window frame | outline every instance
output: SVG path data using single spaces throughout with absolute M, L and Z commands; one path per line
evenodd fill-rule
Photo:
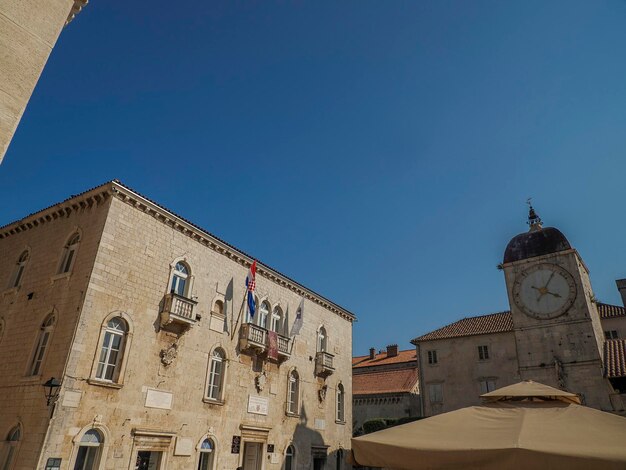
M 435 349 L 431 350 L 427 350 L 427 361 L 428 365 L 436 365 L 440 362 L 438 362 L 438 356 L 437 351 L 438 350 Z
M 125 312 L 119 311 L 115 311 L 108 314 L 102 321 L 97 344 L 92 362 L 92 366 L 89 378 L 87 381 L 89 384 L 113 388 L 123 388 L 124 382 L 125 374 L 134 332 L 134 327 L 131 317 Z M 116 318 L 120 318 L 125 323 L 126 331 L 120 348 L 121 354 L 118 354 L 118 363 L 115 368 L 114 380 L 99 378 L 97 374 L 102 350 L 107 332 L 109 331 L 108 324 Z
M 214 437 L 209 435 L 204 435 L 200 440 L 196 448 L 198 455 L 196 469 L 201 470 L 202 459 L 205 455 L 209 454 L 209 465 L 206 470 L 211 470 L 215 467 L 216 457 L 216 452 L 217 446 L 216 441 Z M 212 447 L 210 451 L 203 449 L 203 445 L 205 441 L 209 441 Z
M 6 437 L 3 442 L 5 447 L 8 450 L 1 456 L 4 462 L 0 462 L 3 469 L 10 470 L 14 468 L 16 462 L 16 458 L 19 454 L 23 435 L 23 429 L 22 424 L 18 422 L 17 424 L 12 427 L 6 435 Z M 13 438 L 17 432 L 17 439 Z
M 282 470 L 296 470 L 296 458 L 297 452 L 295 446 L 292 442 L 287 445 L 284 452 L 284 462 L 282 466 Z M 291 457 L 291 465 L 287 468 L 287 457 Z M 291 452 L 289 452 L 290 450 L 291 448 Z
M 271 314 L 271 306 L 268 300 L 264 298 L 259 305 L 258 303 L 258 308 L 255 313 L 256 317 L 256 325 L 268 331 L 268 321 Z M 263 305 L 267 306 L 265 310 L 263 310 Z
M 103 424 L 99 423 L 95 425 L 91 423 L 84 427 L 76 434 L 72 440 L 72 448 L 68 468 L 74 470 L 80 450 L 82 440 L 88 432 L 94 430 L 99 433 L 101 441 L 98 447 L 99 447 L 96 464 L 93 467 L 94 470 L 102 470 L 105 466 L 108 451 L 111 440 L 108 428 Z
M 27 373 L 26 375 L 30 377 L 40 377 L 42 374 L 42 369 L 48 354 L 57 320 L 56 316 L 56 312 L 50 312 L 43 320 L 39 328 L 37 337 L 28 365 Z
M 24 277 L 24 273 L 30 259 L 30 249 L 25 249 L 20 255 L 16 263 L 12 274 L 10 278 L 8 289 L 17 289 L 21 286 L 21 282 Z
M 497 387 L 495 378 L 481 378 L 479 381 L 480 394 L 482 395 L 483 394 L 488 393 L 495 390 Z
M 191 298 L 191 290 L 193 277 L 192 274 L 192 269 L 186 259 L 180 259 L 174 261 L 170 266 L 171 271 L 170 278 L 168 285 L 168 293 L 180 296 L 186 298 Z M 178 292 L 181 281 L 183 284 L 182 294 Z M 186 272 L 184 272 L 178 269 L 179 264 Z
M 207 370 L 207 376 L 203 394 L 203 401 L 207 403 L 224 404 L 225 400 L 225 386 L 228 360 L 225 349 L 221 345 L 217 345 L 210 351 Z M 221 364 L 218 376 L 220 379 L 219 385 L 217 389 L 217 397 L 212 397 L 208 392 L 215 389 L 214 381 L 215 373 L 213 369 L 213 365 L 218 363 Z M 220 358 L 218 361 L 216 354 L 220 354 Z
M 286 414 L 290 416 L 299 416 L 300 404 L 300 386 L 301 382 L 299 373 L 298 373 L 297 369 L 293 368 L 288 372 L 287 381 Z M 292 401 L 292 395 L 294 399 Z M 295 387 L 295 390 L 292 389 Z
M 82 234 L 80 230 L 75 230 L 67 239 L 64 245 L 56 274 L 58 276 L 68 275 L 72 273 L 76 261 L 77 255 L 82 238 Z
M 125 351 L 125 345 L 128 328 L 126 321 L 121 317 L 115 317 L 107 322 L 102 341 L 100 343 L 100 354 L 97 365 L 95 378 L 106 382 L 117 383 L 121 365 Z M 111 364 L 110 360 L 113 349 L 113 343 L 116 337 L 120 339 L 114 364 Z M 123 329 L 118 329 L 109 325 L 118 318 L 123 325 Z M 110 379 L 105 377 L 108 375 L 108 369 L 112 367 L 113 371 Z M 109 337 L 108 344 L 105 343 Z
M 275 305 L 272 309 L 270 315 L 270 330 L 282 335 L 284 332 L 284 315 L 279 305 Z
M 344 385 L 340 381 L 336 388 L 336 396 L 335 419 L 336 423 L 345 424 L 346 420 L 346 394 Z
M 605 340 L 608 340 L 619 339 L 618 331 L 616 330 L 605 330 L 604 333 Z
M 478 345 L 477 350 L 478 348 L 478 360 L 481 361 L 487 361 L 491 358 L 490 357 L 489 345 Z
M 439 382 L 429 383 L 428 388 L 429 404 L 434 405 L 443 404 L 444 400 L 443 389 L 443 383 Z M 434 388 L 439 392 L 433 393 Z
M 324 325 L 322 325 L 318 328 L 317 335 L 317 340 L 316 344 L 317 352 L 328 352 L 328 336 L 327 331 Z

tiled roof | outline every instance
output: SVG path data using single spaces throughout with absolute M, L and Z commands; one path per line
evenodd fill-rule
M 626 308 L 619 306 L 606 304 L 598 302 L 597 306 L 600 318 L 605 319 L 621 317 L 626 317 Z
M 624 339 L 605 340 L 604 347 L 605 373 L 607 377 L 611 378 L 622 377 L 626 377 L 626 340 Z
M 513 325 L 511 311 L 505 311 L 497 313 L 479 316 L 465 318 L 414 339 L 412 342 L 451 338 L 476 335 L 497 333 L 513 331 Z
M 352 362 L 353 368 L 369 367 L 374 366 L 394 364 L 417 361 L 416 352 L 415 348 L 410 350 L 398 351 L 398 355 L 394 356 L 388 357 L 386 351 L 380 353 L 375 355 L 374 359 L 370 359 L 369 355 L 353 357 Z
M 510 310 L 497 313 L 465 318 L 421 336 L 414 339 L 413 342 L 461 337 L 468 336 L 513 331 L 513 324 Z M 606 319 L 626 316 L 626 308 L 619 306 L 606 304 L 597 302 L 597 306 L 599 315 L 601 319 Z
M 418 378 L 418 373 L 417 368 L 409 368 L 405 369 L 400 369 L 353 375 L 352 382 L 352 386 L 353 396 L 360 395 L 369 395 L 373 394 L 411 392 L 416 385 Z

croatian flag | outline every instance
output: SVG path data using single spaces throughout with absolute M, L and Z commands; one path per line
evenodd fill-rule
M 256 307 L 254 295 L 256 286 L 256 259 L 251 266 L 248 274 L 246 279 L 247 297 L 247 303 L 249 314 L 251 319 L 254 318 Z

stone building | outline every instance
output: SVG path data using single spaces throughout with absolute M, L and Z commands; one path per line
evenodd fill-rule
M 42 71 L 63 27 L 71 21 L 87 2 L 87 0 L 47 0 L 43 2 L 13 1 L 0 2 L 0 56 L 0 163 L 1 163 L 11 140 Z
M 623 307 L 604 304 L 597 301 L 592 290 L 587 267 L 578 253 L 559 230 L 549 227 L 543 228 L 540 219 L 531 207 L 529 218 L 530 230 L 515 237 L 508 244 L 501 267 L 504 273 L 511 310 L 498 313 L 466 318 L 414 339 L 417 353 L 423 394 L 424 414 L 428 416 L 479 403 L 479 395 L 510 384 L 529 379 L 581 394 L 585 404 L 602 410 L 623 413 L 626 406 L 626 395 L 621 394 L 626 387 L 624 380 L 626 376 L 624 338 L 626 331 L 626 311 Z M 618 281 L 620 290 L 624 296 L 625 281 Z
M 240 466 L 247 470 L 343 468 L 343 449 L 349 447 L 352 425 L 351 345 L 353 314 L 266 265 L 258 262 L 256 276 L 257 313 L 252 320 L 244 313 L 245 280 L 253 258 L 120 183 L 112 181 L 0 228 L 0 355 L 0 439 L 0 468 L 8 470 L 99 469 L 234 469 Z M 51 377 L 59 381 L 58 396 L 47 405 L 44 385 Z M 290 335 L 299 310 L 302 318 L 300 332 Z
M 398 351 L 398 345 L 388 345 L 386 350 L 376 353 L 375 347 L 370 349 L 369 355 L 353 357 L 352 363 L 353 373 L 352 381 L 353 401 L 353 430 L 358 431 L 365 421 L 378 418 L 396 418 L 416 417 L 420 416 L 420 402 L 417 361 L 415 349 Z

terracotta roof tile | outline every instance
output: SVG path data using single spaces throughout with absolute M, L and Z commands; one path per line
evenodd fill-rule
M 626 317 L 626 308 L 619 306 L 606 304 L 598 302 L 597 306 L 600 318 L 603 319 L 622 317 Z
M 604 347 L 605 375 L 610 378 L 622 377 L 626 377 L 626 339 L 605 340 Z
M 453 338 L 467 336 L 513 331 L 513 324 L 510 310 L 497 313 L 465 318 L 416 338 L 412 341 L 422 341 Z M 620 306 L 612 305 L 597 302 L 598 312 L 601 319 L 613 318 L 626 316 L 626 309 Z
M 374 366 L 394 364 L 417 361 L 416 352 L 415 348 L 410 350 L 398 351 L 397 356 L 388 357 L 386 351 L 380 353 L 375 355 L 374 359 L 370 359 L 369 355 L 363 356 L 357 356 L 352 358 L 352 362 L 353 368 L 370 367 Z
M 513 325 L 511 311 L 505 311 L 497 313 L 479 316 L 465 318 L 414 339 L 413 342 L 422 341 L 433 340 L 494 333 L 507 332 L 513 331 Z
M 373 394 L 411 392 L 416 385 L 418 378 L 418 373 L 417 368 L 401 369 L 353 375 L 352 384 L 353 395 L 369 395 Z

